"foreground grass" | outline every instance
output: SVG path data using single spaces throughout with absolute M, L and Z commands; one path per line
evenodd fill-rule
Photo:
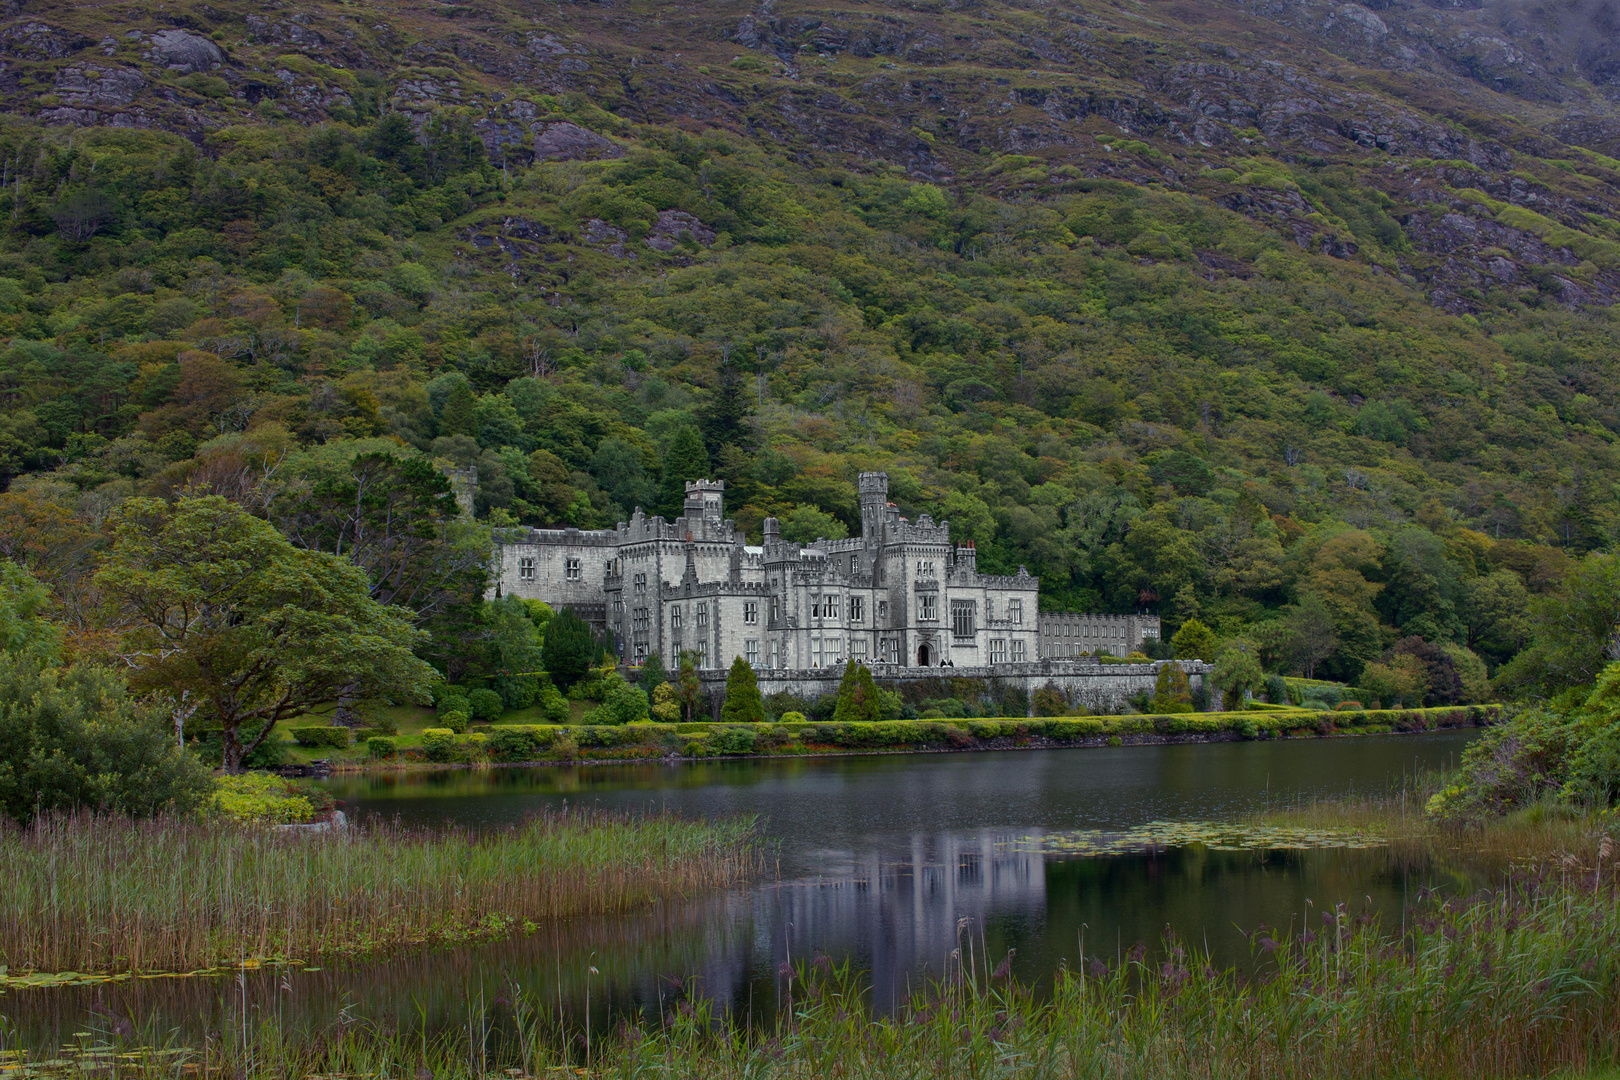
M 822 959 L 777 977 L 789 1005 L 775 1022 L 753 1027 L 690 998 L 659 999 L 609 1031 L 513 988 L 497 1005 L 469 1002 L 465 1027 L 426 1036 L 335 1018 L 315 1032 L 256 1020 L 239 1035 L 183 1046 L 152 1038 L 126 1058 L 110 1043 L 92 1050 L 111 1075 L 427 1077 L 470 1078 L 559 1075 L 737 1080 L 987 1078 L 1243 1078 L 1249 1080 L 1377 1080 L 1612 1076 L 1620 1053 L 1620 898 L 1612 820 L 1581 818 L 1555 822 L 1523 820 L 1476 831 L 1472 843 L 1495 831 L 1503 848 L 1549 829 L 1530 849 L 1556 852 L 1544 861 L 1520 861 L 1504 888 L 1471 897 L 1423 896 L 1407 911 L 1400 930 L 1341 906 L 1294 934 L 1256 927 L 1251 939 L 1260 964 L 1255 978 L 1213 969 L 1198 949 L 1169 938 L 1155 956 L 1139 948 L 1121 959 L 1087 957 L 1040 992 L 1013 983 L 1003 965 L 984 959 L 966 930 L 950 978 L 918 992 L 896 1017 L 875 1014 L 860 979 Z M 1399 807 L 1385 804 L 1385 820 L 1400 820 Z M 1354 813 L 1370 818 L 1378 808 L 1365 802 Z M 1559 835 L 1580 842 L 1559 850 Z
M 254 959 L 289 958 L 496 934 L 541 919 L 623 910 L 664 898 L 689 896 L 742 881 L 757 862 L 751 820 L 696 823 L 667 816 L 635 818 L 577 811 L 539 816 L 509 829 L 485 832 L 369 827 L 312 836 L 185 820 L 132 821 L 87 815 L 42 819 L 29 829 L 0 836 L 0 968 L 54 972 L 187 971 Z

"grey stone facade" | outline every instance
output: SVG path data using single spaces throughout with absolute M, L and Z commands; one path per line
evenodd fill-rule
M 949 523 L 925 515 L 909 522 L 888 499 L 886 473 L 862 473 L 859 478 L 861 536 L 802 545 L 781 539 L 777 519 L 765 519 L 762 545 L 748 545 L 732 521 L 723 518 L 723 481 L 689 482 L 682 517 L 669 521 L 640 511 L 611 530 L 546 529 L 508 530 L 498 542 L 492 593 L 538 599 L 575 610 L 600 629 L 612 630 L 625 663 L 638 665 L 655 653 L 672 669 L 683 651 L 693 652 L 702 668 L 722 673 L 738 655 L 764 673 L 783 672 L 783 682 L 822 679 L 855 658 L 881 673 L 917 668 L 1023 672 L 1052 659 L 1075 657 L 1074 643 L 1123 656 L 1159 632 L 1157 616 L 1063 615 L 1039 612 L 1039 580 L 1021 568 L 1015 576 L 979 573 L 972 542 L 951 542 Z

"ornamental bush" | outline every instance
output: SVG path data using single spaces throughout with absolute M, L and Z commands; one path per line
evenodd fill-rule
M 453 760 L 457 750 L 455 733 L 447 728 L 431 728 L 423 730 L 422 743 L 424 755 L 429 761 L 442 763 Z
M 397 745 L 395 739 L 387 736 L 374 736 L 366 740 L 368 755 L 372 760 L 386 760 L 393 759 L 397 753 Z
M 472 707 L 468 697 L 459 692 L 442 695 L 437 704 L 437 710 L 441 715 L 452 712 L 458 712 L 467 716 L 472 715 Z
M 708 745 L 712 753 L 721 754 L 748 754 L 754 751 L 757 740 L 757 733 L 753 728 L 738 726 L 728 726 L 716 729 L 709 734 Z
M 471 717 L 481 722 L 491 722 L 499 718 L 505 710 L 505 704 L 500 695 L 493 690 L 479 689 L 471 692 L 468 696 Z
M 441 713 L 438 719 L 442 726 L 457 734 L 464 734 L 467 730 L 469 722 L 468 714 L 458 711 Z
M 495 728 L 489 734 L 486 750 L 491 760 L 498 762 L 515 762 L 532 760 L 539 755 L 540 744 L 533 731 L 525 728 Z

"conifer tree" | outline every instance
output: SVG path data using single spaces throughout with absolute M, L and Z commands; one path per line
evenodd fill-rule
M 851 659 L 847 664 L 840 688 L 833 719 L 837 722 L 852 722 L 875 721 L 881 719 L 881 705 L 878 689 L 868 669 Z
M 648 656 L 643 663 L 640 673 L 639 686 L 651 696 L 658 686 L 667 682 L 667 674 L 660 655 L 655 652 Z
M 1166 662 L 1160 665 L 1151 705 L 1151 711 L 1157 714 L 1191 711 L 1191 687 L 1185 672 L 1178 662 Z
M 587 673 L 600 650 L 600 646 L 587 623 L 570 609 L 564 608 L 550 620 L 546 629 L 542 650 L 543 665 L 558 689 L 565 693 L 577 681 Z
M 721 721 L 725 723 L 761 723 L 765 719 L 763 702 L 754 670 L 741 656 L 736 656 L 728 673 L 724 700 L 721 712 Z
M 441 413 L 438 426 L 440 435 L 448 436 L 457 435 L 471 435 L 475 433 L 476 420 L 475 415 L 476 399 L 470 387 L 464 382 L 458 382 L 452 389 Z
M 659 493 L 660 511 L 668 517 L 677 517 L 681 514 L 685 497 L 685 483 L 706 478 L 710 470 L 709 458 L 702 437 L 694 427 L 685 427 L 676 436 L 665 459 Z

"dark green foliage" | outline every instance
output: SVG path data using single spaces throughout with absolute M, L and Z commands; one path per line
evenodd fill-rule
M 468 697 L 468 701 L 471 708 L 470 715 L 473 719 L 486 723 L 498 719 L 504 711 L 504 702 L 499 694 L 487 689 L 472 690 Z
M 620 725 L 649 720 L 649 696 L 645 691 L 614 676 L 600 707 L 592 712 L 593 722 Z
M 352 729 L 344 727 L 320 726 L 303 726 L 291 729 L 294 740 L 298 745 L 311 748 L 323 748 L 344 749 L 350 746 L 353 733 Z
M 719 754 L 745 754 L 753 752 L 759 735 L 754 729 L 746 727 L 721 727 L 713 730 L 708 741 L 710 751 Z
M 385 736 L 374 736 L 366 740 L 368 757 L 374 760 L 391 760 L 396 756 L 397 750 L 396 739 Z
M 1154 714 L 1166 715 L 1193 711 L 1190 683 L 1181 664 L 1177 662 L 1167 662 L 1160 665 L 1149 709 Z
M 657 653 L 653 653 L 647 657 L 640 670 L 638 684 L 642 690 L 650 696 L 659 685 L 667 681 L 667 674 L 661 657 Z
M 140 705 L 131 698 L 122 679 L 110 670 L 80 664 L 62 670 L 46 666 L 35 656 L 0 653 L 0 813 L 25 824 L 38 813 L 87 809 L 143 817 L 165 811 L 186 811 L 197 807 L 211 788 L 207 771 L 193 756 L 177 748 L 172 722 L 163 710 Z
M 488 741 L 485 745 L 486 751 L 492 761 L 509 763 L 532 760 L 538 756 L 539 742 L 531 731 L 521 728 L 496 728 L 490 732 Z
M 739 655 L 734 660 L 728 672 L 720 719 L 725 723 L 762 723 L 766 719 L 764 706 L 754 669 Z
M 565 694 L 589 671 L 600 648 L 588 624 L 570 609 L 565 608 L 554 616 L 546 627 L 542 654 L 545 670 L 558 689 Z
M 898 712 L 898 698 L 886 710 L 886 704 L 868 668 L 852 660 L 848 662 L 839 690 L 833 718 L 836 722 L 879 721 L 886 719 L 886 711 Z
M 671 518 L 680 516 L 684 503 L 686 482 L 709 478 L 710 463 L 703 439 L 695 427 L 686 426 L 678 431 L 665 457 L 662 468 L 662 478 L 659 490 L 659 511 Z

